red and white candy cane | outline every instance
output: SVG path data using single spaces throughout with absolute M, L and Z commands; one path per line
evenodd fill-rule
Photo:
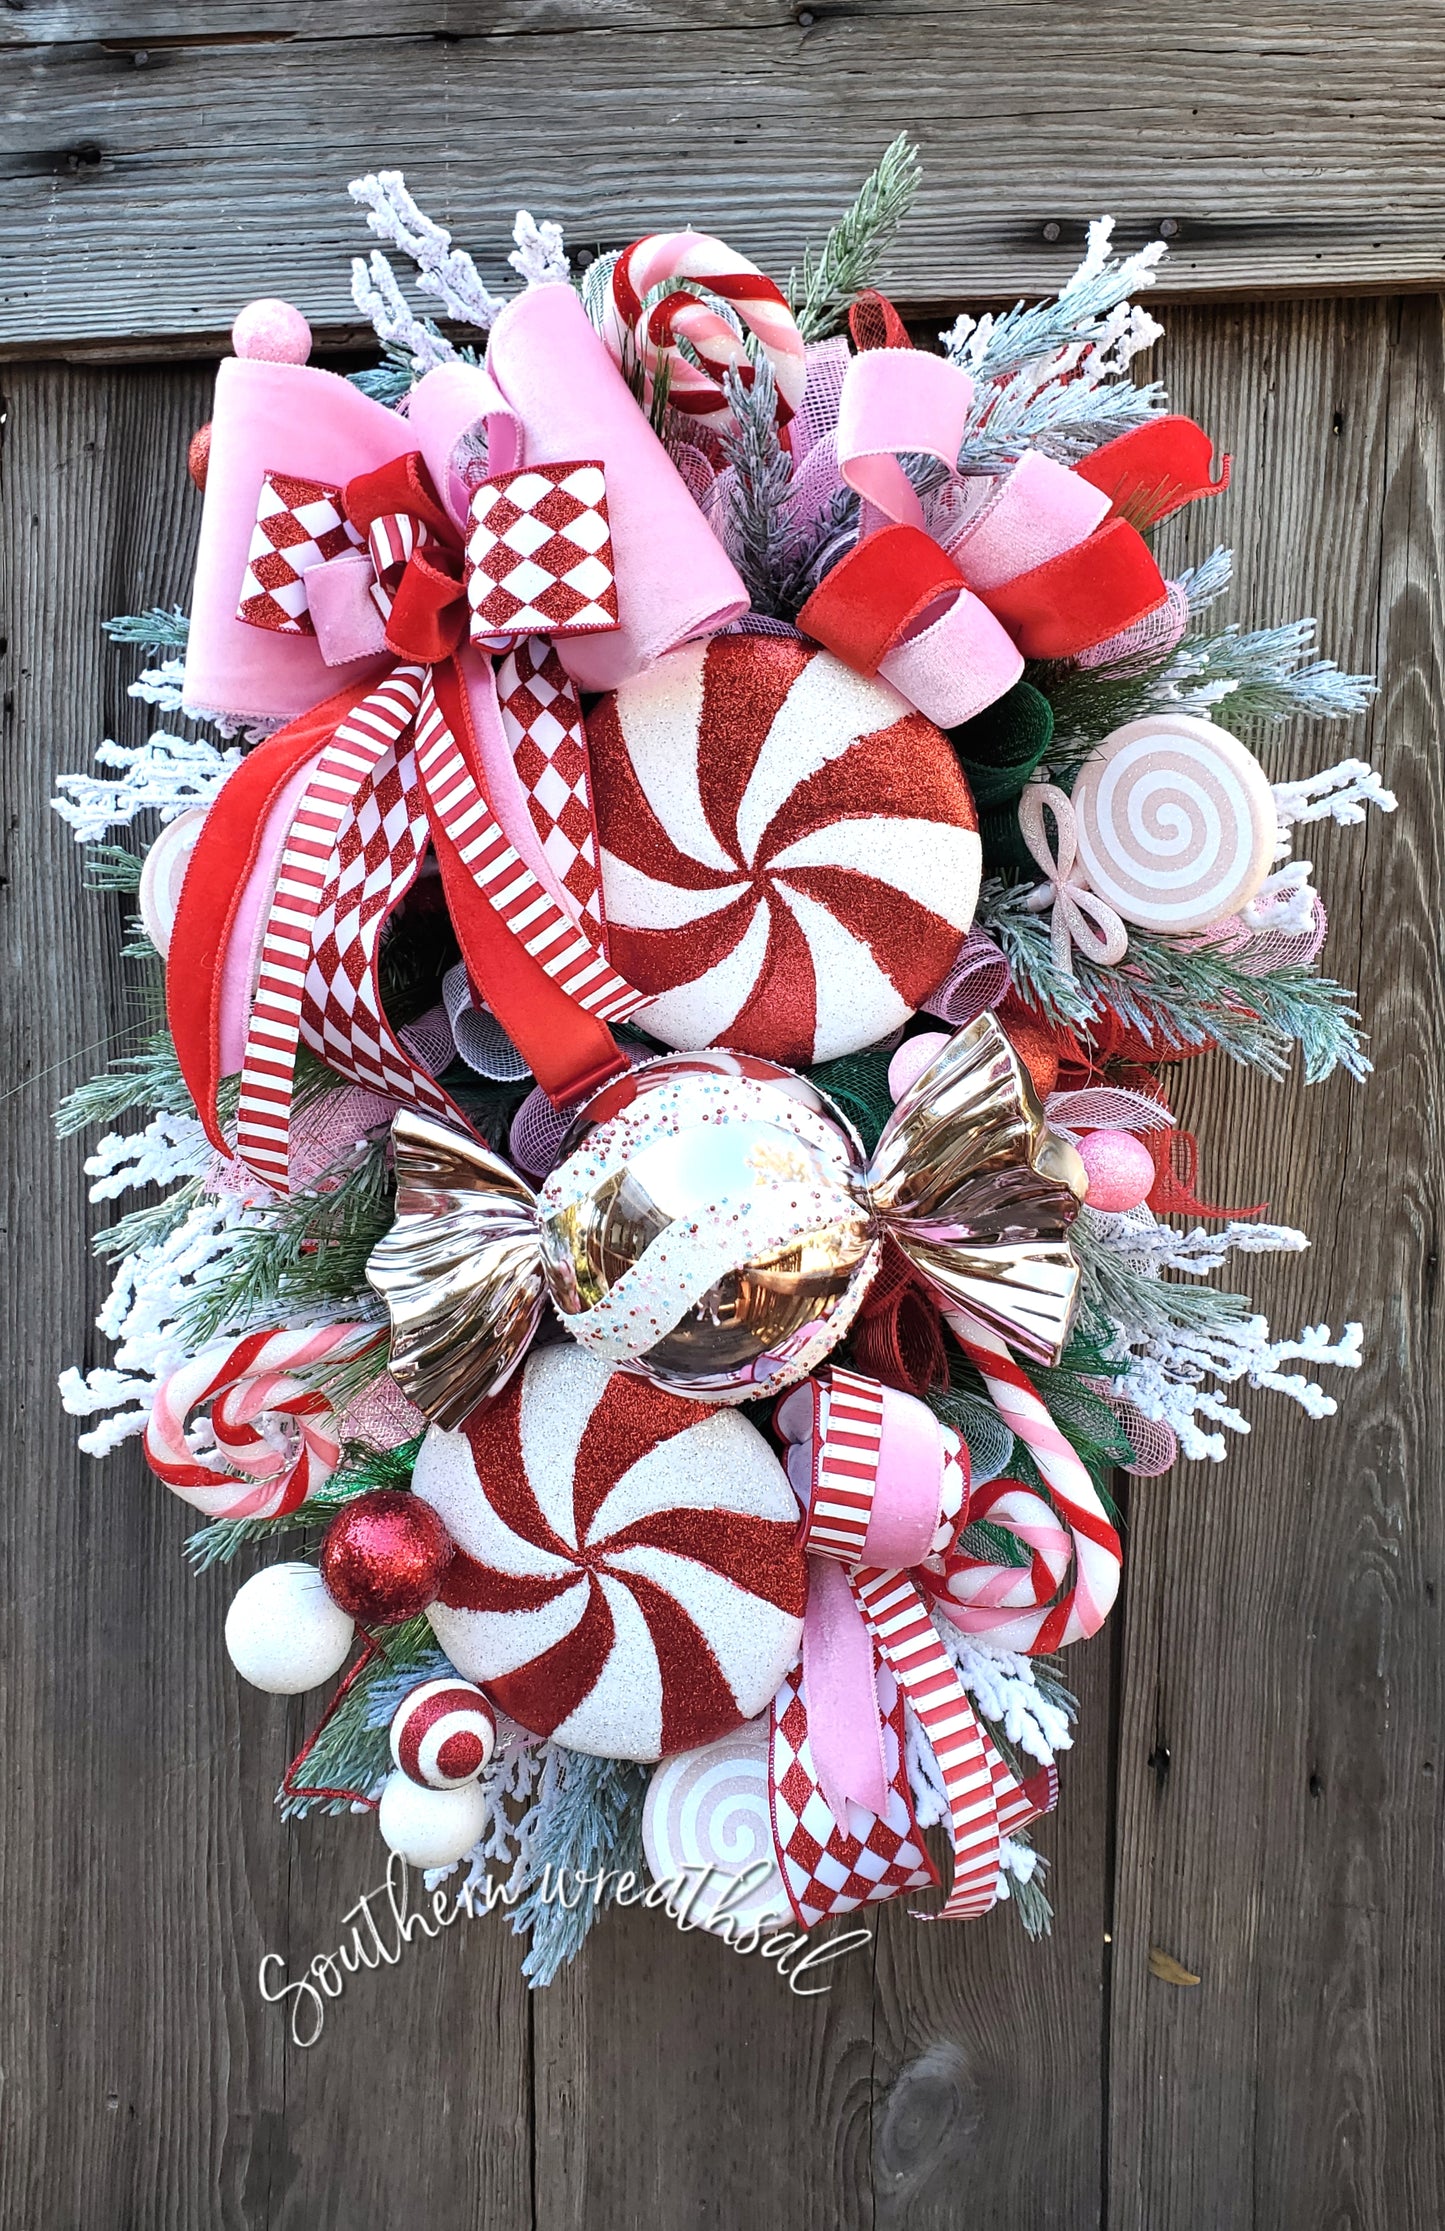
M 376 1326 L 344 1324 L 293 1331 L 277 1329 L 214 1342 L 167 1377 L 157 1391 L 143 1442 L 152 1471 L 183 1499 L 213 1518 L 273 1517 L 298 1507 L 333 1473 L 341 1455 L 333 1408 L 324 1394 L 307 1387 L 298 1374 L 325 1361 L 339 1361 L 379 1341 Z M 198 1456 L 186 1430 L 207 1403 L 216 1451 Z M 280 1439 L 263 1431 L 259 1421 L 268 1416 L 290 1422 Z
M 1042 1655 L 1096 1632 L 1106 1619 L 1117 1594 L 1121 1565 L 1120 1542 L 1089 1473 L 1000 1336 L 964 1312 L 943 1312 L 967 1358 L 979 1372 L 1000 1415 L 1030 1453 L 1050 1493 L 1051 1504 L 1023 1484 L 1002 1479 L 973 1497 L 968 1515 L 1009 1528 L 1033 1553 L 1029 1568 L 998 1567 L 955 1554 L 944 1560 L 944 1579 L 925 1582 L 952 1622 L 965 1632 L 986 1633 L 997 1647 Z M 1071 1585 L 1058 1594 L 1072 1570 Z
M 643 237 L 620 254 L 609 277 L 602 329 L 604 342 L 623 371 L 639 361 L 646 375 L 649 395 L 661 363 L 668 362 L 668 402 L 675 409 L 725 432 L 734 421 L 722 387 L 726 372 L 736 366 L 750 384 L 749 359 L 744 341 L 726 318 L 698 295 L 701 289 L 727 304 L 756 339 L 772 371 L 778 396 L 778 424 L 784 427 L 801 406 L 806 377 L 805 346 L 783 294 L 757 267 L 711 236 L 685 231 Z M 673 282 L 671 290 L 646 309 L 648 296 Z

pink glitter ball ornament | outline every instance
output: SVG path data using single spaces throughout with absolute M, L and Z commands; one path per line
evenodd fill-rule
M 1154 1187 L 1156 1173 L 1153 1158 L 1144 1142 L 1128 1132 L 1101 1129 L 1084 1135 L 1079 1141 L 1079 1152 L 1088 1175 L 1087 1205 L 1103 1212 L 1123 1213 L 1142 1205 Z
M 296 307 L 278 298 L 260 298 L 246 305 L 237 316 L 232 328 L 233 349 L 238 357 L 304 365 L 309 357 L 312 337 L 308 322 Z

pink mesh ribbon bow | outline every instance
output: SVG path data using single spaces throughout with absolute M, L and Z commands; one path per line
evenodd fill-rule
M 954 1858 L 951 1893 L 936 1918 L 975 1918 L 997 1900 L 1001 1839 L 1052 1807 L 1056 1792 L 1052 1769 L 1020 1784 L 980 1723 L 910 1571 L 949 1545 L 964 1518 L 968 1460 L 959 1440 L 921 1401 L 836 1366 L 788 1393 L 778 1405 L 774 1423 L 790 1445 L 788 1471 L 806 1511 L 804 1543 L 811 1561 L 801 1674 L 789 1678 L 775 1703 L 772 1791 L 776 1844 L 795 1909 L 818 1918 L 818 1872 L 827 1880 L 828 1846 L 805 1830 L 809 1783 L 862 1849 L 880 1853 L 877 1823 L 902 1846 L 911 1820 L 906 1772 L 897 1741 L 887 1741 L 895 1691 L 908 1700 L 933 1749 L 949 1805 Z

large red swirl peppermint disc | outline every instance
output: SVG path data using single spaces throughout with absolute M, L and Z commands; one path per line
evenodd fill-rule
M 947 976 L 973 919 L 982 860 L 972 797 L 946 737 L 884 681 L 856 674 L 827 653 L 791 639 L 727 635 L 677 649 L 600 701 L 586 721 L 612 965 L 654 1001 L 637 1016 L 643 1028 L 677 1049 L 717 1043 L 797 1067 L 870 1045 L 905 1021 Z
M 764 1710 L 799 1648 L 807 1587 L 797 1504 L 782 1468 L 759 1432 L 734 1412 L 709 1408 L 602 1365 L 569 1343 L 538 1350 L 499 1398 L 477 1410 L 460 1431 L 430 1430 L 415 1467 L 414 1489 L 438 1510 L 458 1548 L 428 1617 L 451 1663 L 521 1726 L 583 1752 L 648 1761 L 710 1741 Z

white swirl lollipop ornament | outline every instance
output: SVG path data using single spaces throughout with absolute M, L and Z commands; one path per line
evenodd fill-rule
M 1198 716 L 1161 711 L 1126 724 L 1106 737 L 1081 768 L 1072 795 L 1078 854 L 1089 887 L 1130 925 L 1177 934 L 1206 928 L 1236 913 L 1254 897 L 1270 874 L 1278 827 L 1272 787 L 1253 755 L 1233 734 Z
M 790 1902 L 775 1856 L 769 1786 L 770 1722 L 766 1714 L 711 1743 L 663 1760 L 651 1777 L 644 1805 L 643 1846 L 649 1872 L 656 1882 L 670 1881 L 686 1869 L 713 1868 L 691 1906 L 690 1917 L 702 1927 L 747 1926 L 776 1915 L 781 1926 L 789 1926 Z M 747 1876 L 747 1886 L 733 1893 L 728 1883 Z

